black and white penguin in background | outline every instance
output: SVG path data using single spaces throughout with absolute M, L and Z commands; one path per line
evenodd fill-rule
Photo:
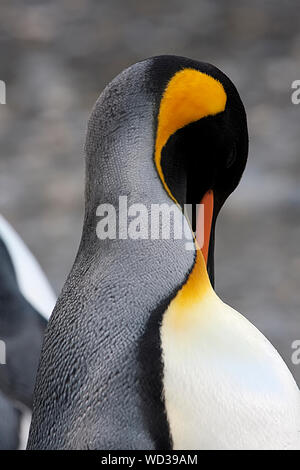
M 81 244 L 73 267 L 57 303 L 46 331 L 35 391 L 32 421 L 28 449 L 300 449 L 300 392 L 291 374 L 275 349 L 261 333 L 240 314 L 222 302 L 213 289 L 214 231 L 217 216 L 226 199 L 238 184 L 246 163 L 248 148 L 248 137 L 245 111 L 235 86 L 221 71 L 212 65 L 180 57 L 162 56 L 143 61 L 124 71 L 107 86 L 96 103 L 89 122 L 86 145 L 86 209 Z M 97 209 L 100 204 L 110 204 L 118 210 L 119 196 L 128 196 L 128 206 L 142 203 L 150 211 L 153 204 L 170 204 L 189 232 L 195 228 L 197 241 L 205 233 L 201 251 L 195 238 L 191 250 L 186 250 L 186 239 L 135 239 L 123 237 L 100 240 L 97 236 Z M 185 203 L 197 204 L 202 201 L 204 205 L 204 227 L 189 227 L 182 208 Z
M 25 448 L 27 440 L 32 408 L 33 390 L 43 337 L 47 322 L 55 304 L 55 297 L 38 263 L 18 235 L 5 219 L 0 214 L 0 338 L 1 344 L 0 379 L 0 450 L 10 449 Z

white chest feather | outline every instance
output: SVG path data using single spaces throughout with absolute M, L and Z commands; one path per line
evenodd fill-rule
M 180 312 L 180 319 L 175 305 L 171 304 L 164 316 L 161 333 L 164 368 L 164 390 L 166 407 L 174 449 L 300 449 L 300 392 L 290 372 L 277 352 L 264 336 L 250 323 L 249 321 L 215 297 L 203 304 L 200 312 L 193 311 Z

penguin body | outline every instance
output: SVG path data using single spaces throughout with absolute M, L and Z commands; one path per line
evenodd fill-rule
M 5 433 L 17 431 L 14 442 L 23 442 L 23 446 L 27 443 L 24 434 L 29 431 L 28 418 L 28 411 L 32 406 L 34 384 L 44 332 L 47 324 L 45 314 L 50 315 L 51 302 L 47 305 L 47 295 L 41 314 L 34 308 L 33 303 L 37 306 L 42 299 L 43 291 L 43 285 L 49 298 L 53 295 L 50 287 L 35 260 L 19 237 L 8 223 L 1 216 L 0 222 L 0 339 L 5 345 L 5 363 L 0 365 L 0 391 L 2 395 L 2 400 L 5 404 L 1 409 L 5 412 L 6 426 L 0 430 L 0 441 L 5 443 L 8 437 Z M 38 273 L 42 273 L 40 282 Z M 22 429 L 27 426 L 27 431 Z M 32 301 L 28 301 L 25 295 Z
M 166 308 L 178 285 L 183 283 L 193 262 L 194 254 L 185 250 L 182 240 L 162 240 L 157 251 L 157 240 L 135 240 L 131 239 L 99 240 L 96 233 L 97 222 L 96 209 L 101 202 L 118 206 L 120 195 L 128 195 L 128 205 L 143 202 L 149 211 L 152 203 L 168 203 L 169 199 L 160 182 L 152 159 L 154 130 L 149 124 L 153 119 L 153 104 L 150 100 L 148 86 L 153 82 L 146 78 L 148 62 L 139 64 L 124 72 L 109 84 L 100 97 L 94 109 L 89 125 L 86 149 L 88 156 L 87 165 L 86 210 L 83 235 L 77 258 L 53 312 L 46 332 L 35 393 L 35 403 L 28 448 L 41 449 L 144 449 L 170 448 L 170 441 L 162 396 L 160 339 L 158 325 Z M 172 256 L 171 266 L 177 264 L 180 269 L 174 269 L 164 262 Z M 126 129 L 120 124 L 119 115 L 126 124 Z M 118 175 L 118 168 L 122 168 L 123 178 Z
M 28 449 L 105 449 L 242 448 L 259 447 L 258 436 L 262 438 L 261 447 L 297 447 L 299 436 L 299 391 L 286 367 L 274 349 L 252 325 L 218 299 L 212 287 L 214 276 L 213 262 L 214 228 L 217 216 L 227 197 L 236 187 L 246 164 L 248 145 L 247 125 L 244 109 L 235 87 L 223 73 L 211 65 L 176 56 L 161 56 L 138 63 L 123 72 L 107 86 L 96 103 L 89 122 L 86 146 L 86 205 L 82 239 L 76 259 L 47 327 L 35 391 L 33 414 Z M 167 204 L 175 211 L 193 240 L 194 221 L 190 225 L 182 211 L 184 204 L 211 200 L 214 195 L 209 230 L 205 231 L 205 249 L 199 250 L 196 240 L 188 251 L 185 239 L 177 239 L 173 234 L 168 238 L 138 240 L 122 236 L 100 240 L 97 236 L 97 209 L 100 204 L 111 204 L 118 212 L 119 196 L 128 196 L 128 205 L 143 203 L 150 218 L 152 204 Z M 266 376 L 265 384 L 257 383 Z M 283 429 L 276 437 L 278 427 Z

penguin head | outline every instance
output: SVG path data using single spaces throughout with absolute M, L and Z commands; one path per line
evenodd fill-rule
M 245 167 L 248 151 L 248 138 L 246 116 L 242 102 L 235 87 L 228 77 L 217 68 L 210 64 L 176 56 L 158 56 L 140 62 L 128 68 L 114 79 L 105 89 L 96 103 L 89 122 L 86 145 L 87 160 L 86 211 L 86 227 L 93 225 L 95 210 L 98 202 L 110 202 L 116 205 L 119 194 L 130 194 L 135 202 L 143 202 L 139 197 L 147 194 L 149 201 L 160 202 L 164 196 L 182 207 L 186 204 L 195 205 L 208 200 L 210 209 L 205 237 L 207 267 L 212 283 L 213 277 L 214 230 L 216 218 L 228 195 L 236 188 Z M 191 220 L 192 229 L 196 231 L 196 218 Z
M 165 181 L 166 185 L 176 200 L 188 203 L 199 203 L 207 190 L 212 189 L 219 208 L 238 184 L 246 163 L 248 151 L 248 138 L 246 116 L 242 102 L 234 85 L 220 70 L 210 64 L 172 57 L 166 59 L 162 57 L 156 59 L 159 64 L 162 60 L 180 65 L 179 70 L 172 73 L 161 95 L 156 120 L 156 163 L 160 171 L 160 175 Z
M 166 190 L 172 198 L 182 206 L 204 203 L 204 211 L 212 212 L 204 215 L 204 224 L 210 225 L 204 229 L 202 240 L 203 253 L 206 259 L 211 281 L 214 281 L 213 265 L 214 233 L 216 218 L 224 202 L 238 184 L 246 164 L 248 152 L 248 136 L 246 115 L 243 104 L 235 87 L 228 77 L 213 65 L 184 58 L 171 56 L 153 58 L 152 73 L 152 81 L 157 84 L 161 83 L 161 90 L 158 94 L 156 121 L 156 137 L 154 158 L 158 173 Z M 192 228 L 196 232 L 196 217 L 191 217 Z

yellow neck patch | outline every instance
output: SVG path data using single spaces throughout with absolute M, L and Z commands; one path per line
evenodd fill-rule
M 176 295 L 176 305 L 179 312 L 183 311 L 187 308 L 191 308 L 194 304 L 197 299 L 200 300 L 208 291 L 212 289 L 206 267 L 205 261 L 201 250 L 198 248 L 196 251 L 196 258 L 195 263 L 187 281 Z
M 221 112 L 225 109 L 227 97 L 223 87 L 219 81 L 208 75 L 194 69 L 187 68 L 176 73 L 169 82 L 163 95 L 160 105 L 155 146 L 155 154 L 154 158 L 157 171 L 166 191 L 176 204 L 178 205 L 165 180 L 161 165 L 161 152 L 170 137 L 178 130 L 189 124 L 207 116 L 214 115 Z M 204 258 L 200 249 L 197 249 L 196 260 L 192 270 L 187 281 L 170 304 L 180 317 L 183 311 L 192 307 L 203 299 L 204 294 L 213 291 L 209 279 Z
M 169 82 L 166 88 L 161 101 L 159 113 L 155 147 L 155 163 L 158 173 L 163 184 L 170 197 L 177 203 L 165 181 L 161 166 L 161 152 L 171 135 L 183 127 L 204 117 L 224 111 L 226 104 L 226 94 L 222 85 L 219 81 L 206 74 L 194 69 L 185 69 L 176 73 Z

